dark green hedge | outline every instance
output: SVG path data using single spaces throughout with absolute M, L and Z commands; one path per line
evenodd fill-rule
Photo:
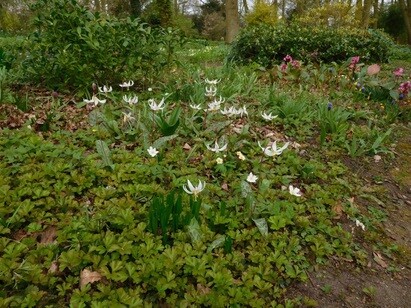
M 281 61 L 288 54 L 293 56 L 293 58 L 307 62 L 339 62 L 344 61 L 353 56 L 360 56 L 362 61 L 377 62 L 385 62 L 389 55 L 390 50 L 394 43 L 385 33 L 375 30 L 366 30 L 342 28 L 318 27 L 302 27 L 296 24 L 275 26 L 265 25 L 260 25 L 243 29 L 234 43 L 228 59 L 242 63 L 256 62 L 264 66 L 268 66 Z

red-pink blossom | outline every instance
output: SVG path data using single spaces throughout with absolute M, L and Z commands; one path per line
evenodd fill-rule
M 396 77 L 400 77 L 404 75 L 404 69 L 401 67 L 398 68 L 393 71 L 394 76 Z

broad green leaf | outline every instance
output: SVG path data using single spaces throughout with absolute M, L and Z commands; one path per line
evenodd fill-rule
M 105 142 L 101 140 L 97 140 L 96 143 L 96 147 L 97 151 L 102 158 L 104 166 L 107 166 L 111 168 L 112 169 L 114 169 L 114 165 L 111 159 L 111 154 L 110 150 Z
M 268 227 L 267 222 L 265 218 L 261 218 L 257 219 L 253 219 L 253 220 L 260 232 L 263 236 L 267 236 L 268 234 Z
M 224 245 L 226 238 L 226 236 L 224 235 L 222 235 L 211 243 L 207 250 L 208 253 L 215 249 L 215 248 L 222 247 Z
M 189 225 L 188 226 L 188 232 L 190 236 L 192 241 L 195 242 L 199 241 L 201 239 L 200 228 L 200 227 L 197 220 L 194 218 L 192 218 Z

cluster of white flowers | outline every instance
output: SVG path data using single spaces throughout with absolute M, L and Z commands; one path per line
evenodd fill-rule
M 234 106 L 232 106 L 228 108 L 226 107 L 222 110 L 220 110 L 221 114 L 225 115 L 229 116 L 227 117 L 239 115 L 241 117 L 245 116 L 243 115 L 248 115 L 248 113 L 246 109 L 246 106 L 244 106 L 241 108 L 236 109 Z
M 233 106 L 221 109 L 221 105 L 224 103 L 225 99 L 221 97 L 217 98 L 217 86 L 220 80 L 216 79 L 210 80 L 205 78 L 206 88 L 205 96 L 212 98 L 212 101 L 208 103 L 208 108 L 203 111 L 216 111 L 220 110 L 221 114 L 225 115 L 229 117 L 234 116 L 248 116 L 248 112 L 245 105 L 239 109 Z M 281 155 L 286 148 L 290 145 L 288 141 L 281 147 L 277 147 L 277 142 L 275 141 L 269 145 L 264 147 L 258 142 L 259 146 L 265 155 L 271 157 Z M 200 192 L 204 190 L 205 186 L 205 182 L 199 181 L 199 185 L 195 186 L 188 180 L 186 185 L 183 186 L 184 191 L 192 195 L 196 198 Z M 221 144 L 216 140 L 214 143 L 206 144 L 207 149 L 215 153 L 219 153 L 227 150 L 228 142 Z M 148 104 L 151 110 L 156 111 L 163 110 L 166 106 L 164 97 L 159 103 L 153 98 L 148 100 Z M 122 100 L 130 105 L 136 105 L 139 101 L 138 96 L 124 95 Z M 85 103 L 90 103 L 96 105 L 106 103 L 106 99 L 99 99 L 95 93 L 90 100 L 85 99 Z M 135 118 L 131 112 L 123 112 L 123 123 L 134 122 Z M 299 188 L 289 185 L 289 193 L 294 196 L 301 197 L 302 193 Z M 271 113 L 262 112 L 261 115 L 264 120 L 271 121 L 279 116 Z M 258 176 L 250 172 L 245 180 L 250 183 L 257 183 Z M 105 85 L 98 88 L 100 92 L 106 95 L 114 90 L 109 86 Z M 158 155 L 159 151 L 151 145 L 147 150 L 149 156 L 154 157 Z M 134 81 L 130 81 L 118 85 L 122 88 L 128 89 L 134 85 Z M 238 151 L 236 153 L 239 160 L 245 161 L 247 159 L 242 152 Z M 201 104 L 189 104 L 190 108 L 197 110 L 201 110 Z M 218 157 L 215 162 L 219 165 L 224 163 L 222 158 Z M 356 220 L 356 225 L 364 229 L 363 224 Z

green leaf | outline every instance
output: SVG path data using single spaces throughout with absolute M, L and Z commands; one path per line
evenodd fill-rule
M 224 235 L 222 235 L 212 242 L 208 248 L 207 251 L 209 253 L 216 248 L 221 247 L 223 246 L 226 240 L 226 236 Z
M 111 159 L 111 154 L 110 150 L 105 142 L 101 140 L 97 140 L 96 143 L 96 147 L 97 151 L 101 157 L 103 161 L 104 166 L 107 166 L 114 170 L 114 165 Z
M 152 146 L 157 149 L 159 148 L 167 142 L 177 137 L 179 135 L 175 134 L 173 135 L 161 137 L 155 141 L 154 141 Z
M 200 231 L 200 227 L 197 220 L 194 218 L 192 218 L 189 225 L 188 226 L 188 232 L 190 236 L 192 241 L 195 242 L 200 241 L 201 237 Z
M 267 222 L 265 218 L 261 218 L 257 219 L 252 219 L 256 225 L 260 232 L 263 236 L 267 236 L 268 234 L 268 227 Z

